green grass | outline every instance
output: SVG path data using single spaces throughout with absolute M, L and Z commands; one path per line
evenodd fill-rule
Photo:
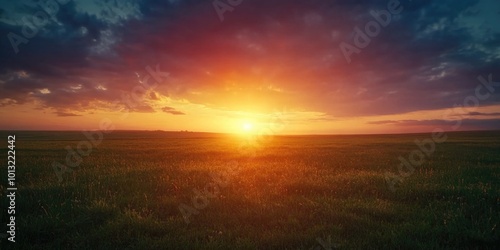
M 384 179 L 386 170 L 397 174 L 398 156 L 406 156 L 417 148 L 413 140 L 429 138 L 431 134 L 351 136 L 295 136 L 270 138 L 256 148 L 255 154 L 236 150 L 243 140 L 231 136 L 191 133 L 133 132 L 116 132 L 105 135 L 103 141 L 72 173 L 64 175 L 64 181 L 60 184 L 51 166 L 53 161 L 64 162 L 66 155 L 65 146 L 75 147 L 84 138 L 79 132 L 16 132 L 16 159 L 19 190 L 16 202 L 18 230 L 16 245 L 2 243 L 3 249 L 321 249 L 316 238 L 330 239 L 343 249 L 499 249 L 500 237 L 500 132 L 465 132 L 448 133 L 449 139 L 436 147 L 436 151 L 391 193 Z M 186 224 L 178 208 L 180 204 L 192 205 L 193 189 L 201 190 L 213 180 L 211 175 L 227 171 L 229 161 L 239 166 L 230 177 L 228 186 L 220 187 L 220 192 Z M 6 165 L 6 132 L 0 132 L 5 142 L 1 144 L 2 165 Z M 6 171 L 2 171 L 1 193 L 5 194 Z M 6 211 L 2 209 L 2 224 L 6 219 Z M 7 198 L 2 195 L 2 207 Z

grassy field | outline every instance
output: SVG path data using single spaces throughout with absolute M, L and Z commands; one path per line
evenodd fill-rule
M 67 152 L 65 146 L 75 147 L 86 138 L 79 132 L 16 132 L 16 148 L 17 178 L 19 190 L 16 202 L 18 234 L 14 246 L 4 239 L 2 249 L 327 249 L 331 246 L 343 249 L 499 249 L 500 243 L 500 132 L 449 132 L 447 141 L 436 145 L 435 151 L 391 192 L 384 178 L 386 172 L 398 173 L 399 155 L 404 157 L 417 148 L 413 140 L 429 138 L 431 134 L 334 136 L 275 136 L 242 148 L 243 137 L 216 134 L 115 131 L 104 136 L 104 140 L 71 172 L 64 174 L 60 183 L 52 167 L 54 161 L 64 163 Z M 3 167 L 7 162 L 7 132 L 1 132 L 0 153 Z M 6 171 L 2 169 L 2 224 L 7 221 L 5 189 Z M 184 217 L 178 206 L 189 216 Z

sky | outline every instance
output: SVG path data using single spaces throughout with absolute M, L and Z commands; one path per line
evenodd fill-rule
M 500 129 L 500 72 L 500 0 L 445 0 L 441 1 L 393 0 L 370 1 L 360 0 L 141 0 L 136 1 L 98 0 L 37 0 L 12 1 L 0 0 L 0 130 L 96 130 L 104 123 L 118 130 L 181 130 L 228 133 L 317 134 L 402 133 L 463 130 Z

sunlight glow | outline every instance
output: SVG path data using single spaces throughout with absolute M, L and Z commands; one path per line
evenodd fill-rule
M 245 122 L 243 125 L 243 129 L 245 132 L 249 132 L 252 131 L 253 127 L 253 124 L 248 122 Z

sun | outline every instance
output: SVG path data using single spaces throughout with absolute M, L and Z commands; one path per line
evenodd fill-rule
M 257 132 L 258 132 L 259 127 L 259 123 L 255 120 L 250 118 L 246 118 L 244 119 L 240 119 L 235 121 L 232 125 L 232 131 L 236 134 L 243 135 L 246 139 L 248 136 L 252 136 Z
M 244 122 L 242 127 L 244 132 L 248 132 L 247 133 L 252 131 L 253 129 L 253 124 L 249 122 Z

